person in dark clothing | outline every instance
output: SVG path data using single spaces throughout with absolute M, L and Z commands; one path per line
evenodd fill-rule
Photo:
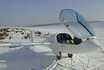
M 59 43 L 68 44 L 73 44 L 71 36 L 68 34 L 61 34 L 57 35 L 57 40 Z

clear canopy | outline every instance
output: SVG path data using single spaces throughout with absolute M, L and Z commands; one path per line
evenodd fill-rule
M 96 35 L 91 26 L 84 18 L 84 17 L 81 16 L 81 15 L 74 11 L 69 9 L 66 9 L 62 10 L 59 17 L 61 22 L 73 33 L 76 37 L 83 38 L 87 38 L 93 36 L 95 36 Z

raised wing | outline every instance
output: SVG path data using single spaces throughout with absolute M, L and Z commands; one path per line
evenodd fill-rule
M 62 10 L 59 17 L 62 24 L 63 23 L 67 28 L 67 29 L 71 31 L 76 37 L 81 38 L 88 38 L 93 36 L 97 36 L 96 35 L 90 24 L 83 18 L 85 17 L 83 17 L 78 13 L 72 10 L 68 9 L 63 9 L 65 10 Z

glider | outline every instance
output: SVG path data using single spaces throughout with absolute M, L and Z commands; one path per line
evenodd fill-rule
M 60 21 L 61 22 L 56 24 L 50 25 L 37 26 L 33 27 L 27 27 L 24 29 L 30 30 L 31 36 L 31 42 L 22 43 L 20 42 L 1 42 L 0 45 L 2 47 L 8 46 L 11 47 L 23 46 L 27 45 L 29 46 L 44 45 L 50 48 L 51 50 L 52 48 L 53 53 L 56 55 L 57 59 L 61 59 L 61 53 L 67 53 L 68 55 L 68 57 L 72 57 L 72 54 L 79 53 L 85 53 L 93 51 L 99 48 L 100 46 L 96 39 L 96 35 L 92 27 L 85 19 L 85 18 L 75 11 L 70 9 L 63 9 L 60 13 L 59 17 Z M 34 42 L 33 38 L 33 34 L 32 29 L 34 28 L 36 30 L 47 31 L 51 32 L 51 30 L 53 34 L 43 41 L 41 42 Z M 53 28 L 52 26 L 58 26 L 57 28 Z M 61 25 L 63 26 L 60 26 Z M 47 28 L 48 27 L 50 28 Z

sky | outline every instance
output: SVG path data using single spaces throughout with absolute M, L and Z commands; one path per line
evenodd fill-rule
M 89 21 L 104 21 L 104 0 L 0 0 L 0 25 L 7 25 L 20 26 L 29 25 L 42 24 L 57 23 L 61 22 L 59 20 L 59 14 L 62 9 L 72 9 L 76 11 L 82 15 Z

